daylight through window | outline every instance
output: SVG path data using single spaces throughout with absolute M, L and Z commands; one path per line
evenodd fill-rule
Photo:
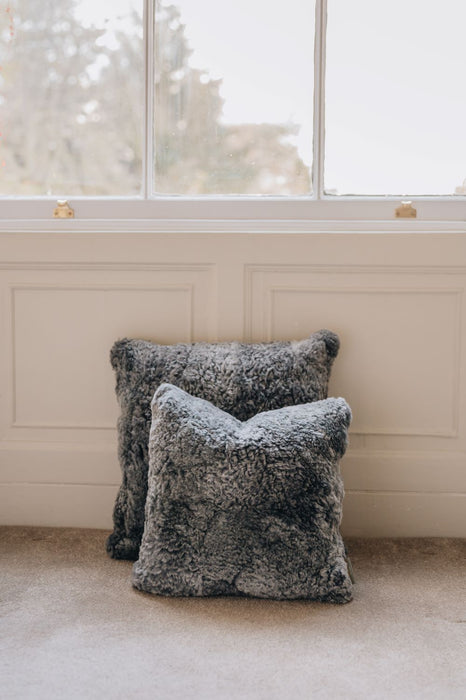
M 0 0 L 0 196 L 5 197 L 109 197 L 154 200 L 172 197 L 260 197 L 334 201 L 341 197 L 436 196 L 459 198 L 466 195 L 466 97 L 463 77 L 466 65 L 463 31 L 466 21 L 466 6 L 462 0 L 446 0 L 441 6 L 421 0 L 393 0 L 390 4 L 368 0 L 290 0 L 286 3 L 252 0 L 222 3 L 215 0 L 114 0 L 105 4 L 91 0 Z

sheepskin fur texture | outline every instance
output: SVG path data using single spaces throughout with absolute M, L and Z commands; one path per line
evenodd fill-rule
M 113 558 L 137 560 L 144 524 L 144 507 L 147 493 L 148 445 L 151 420 L 151 401 L 157 388 L 164 382 L 172 383 L 193 395 L 205 399 L 243 421 L 262 411 L 326 398 L 331 367 L 339 349 L 339 340 L 337 335 L 327 330 L 322 330 L 301 341 L 254 344 L 226 343 L 213 344 L 199 343 L 164 346 L 141 340 L 124 339 L 115 343 L 111 351 L 111 362 L 116 374 L 116 393 L 122 410 L 118 423 L 119 457 L 122 474 L 122 482 L 116 501 L 113 515 L 114 531 L 107 541 L 107 550 Z
M 169 596 L 199 596 L 238 595 L 277 599 L 310 599 L 343 604 L 351 600 L 352 590 L 339 528 L 342 513 L 343 485 L 339 470 L 339 460 L 345 452 L 351 411 L 344 399 L 339 398 L 264 412 L 243 423 L 208 402 L 191 396 L 173 385 L 164 384 L 157 390 L 152 403 L 153 418 L 150 436 L 150 466 L 145 528 L 138 561 L 133 566 L 133 585 L 142 591 Z

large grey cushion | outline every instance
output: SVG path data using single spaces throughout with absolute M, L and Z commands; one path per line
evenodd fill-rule
M 351 601 L 351 586 L 339 527 L 342 511 L 343 485 L 339 470 L 339 460 L 345 451 L 352 411 L 343 399 L 331 399 L 261 413 L 243 423 L 206 401 L 196 398 L 169 384 L 164 384 L 156 392 L 152 405 L 153 419 L 150 437 L 150 466 L 145 528 L 138 560 L 133 568 L 133 585 L 142 591 L 174 596 L 244 595 L 278 599 L 304 598 L 339 603 Z
M 118 423 L 120 464 L 122 472 L 122 482 L 114 508 L 114 530 L 107 543 L 107 550 L 114 558 L 137 559 L 144 523 L 144 506 L 147 492 L 148 444 L 151 419 L 150 404 L 155 391 L 162 382 L 169 382 L 196 396 L 206 399 L 243 421 L 262 411 L 326 398 L 331 367 L 340 347 L 338 337 L 330 331 L 322 330 L 304 340 L 293 342 L 279 342 L 255 344 L 226 343 L 212 344 L 205 343 L 161 345 L 141 340 L 123 340 L 116 342 L 111 351 L 111 361 L 116 374 L 116 391 L 121 407 L 121 416 Z

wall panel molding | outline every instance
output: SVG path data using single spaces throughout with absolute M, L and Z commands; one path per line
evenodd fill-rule
M 289 275 L 293 278 L 304 275 L 310 279 L 335 276 L 339 278 L 349 274 L 353 279 L 391 275 L 425 277 L 436 279 L 443 276 L 462 277 L 464 283 L 446 290 L 463 294 L 466 286 L 466 265 L 387 265 L 308 264 L 296 263 L 244 264 L 244 337 L 251 341 L 256 333 L 262 333 L 265 339 L 267 335 L 267 327 L 265 319 L 258 323 L 256 318 L 258 301 L 258 297 L 266 291 L 269 293 L 276 289 L 289 288 L 296 291 L 311 289 L 314 287 L 281 284 L 277 282 L 266 284 L 266 279 L 274 279 Z M 360 289 L 378 291 L 378 287 L 367 285 L 360 285 Z M 430 287 L 425 286 L 426 291 L 433 291 Z
M 346 490 L 367 491 L 378 491 L 424 493 L 466 493 L 466 452 L 444 451 L 440 453 L 435 451 L 381 450 L 351 448 L 352 436 L 350 436 L 350 446 L 341 463 L 341 468 Z
M 100 285 L 83 283 L 79 285 L 48 284 L 18 285 L 10 287 L 11 302 L 12 378 L 12 419 L 10 427 L 14 429 L 95 430 L 115 430 L 115 421 L 105 422 L 96 418 L 93 422 L 66 420 L 65 404 L 60 405 L 61 392 L 66 391 L 69 395 L 73 390 L 73 381 L 67 388 L 66 379 L 77 372 L 74 348 L 67 342 L 61 355 L 54 352 L 64 332 L 70 333 L 76 332 L 76 352 L 81 346 L 81 363 L 82 353 L 88 343 L 79 344 L 84 331 L 98 335 L 104 321 L 98 309 L 93 320 L 90 315 L 94 306 L 98 307 L 100 297 L 107 299 L 113 294 L 118 297 L 138 295 L 140 301 L 148 294 L 151 306 L 158 295 L 163 299 L 163 303 L 170 304 L 169 296 L 176 295 L 182 298 L 182 306 L 186 306 L 184 323 L 180 328 L 180 334 L 190 343 L 193 338 L 194 315 L 193 300 L 193 285 L 160 284 L 156 285 Z M 35 316 L 41 312 L 45 313 L 44 321 L 49 321 L 51 331 L 56 319 L 50 317 L 49 310 L 63 311 L 64 317 L 68 317 L 68 298 L 71 294 L 80 313 L 80 317 L 70 323 L 69 327 L 64 331 L 58 315 L 56 321 L 57 329 L 61 327 L 61 333 L 55 337 L 46 332 L 41 340 L 42 346 L 50 343 L 42 352 L 41 362 L 30 368 L 39 349 L 34 347 L 34 342 L 37 338 L 36 327 L 30 328 Z M 38 406 L 39 415 L 38 419 L 21 417 L 31 415 L 31 405 L 54 390 L 56 380 L 60 385 L 56 394 L 56 413 L 60 415 L 60 420 L 41 420 L 40 416 L 44 409 L 44 403 Z M 85 361 L 89 369 L 85 367 L 81 382 L 91 370 L 93 357 L 89 355 Z M 34 394 L 30 390 L 39 374 L 43 375 L 42 383 L 35 387 Z M 38 308 L 37 299 L 41 294 L 45 300 Z M 84 298 L 94 296 L 92 303 L 84 304 Z M 63 376 L 55 380 L 54 373 L 61 370 Z M 83 298 L 82 309 L 79 309 L 79 297 Z M 22 296 L 22 310 L 18 301 Z M 23 358 L 19 367 L 19 357 Z M 89 401 L 94 401 L 89 393 Z M 51 361 L 47 367 L 48 356 Z
M 341 468 L 347 490 L 429 493 L 466 493 L 466 452 L 443 452 L 439 463 L 439 454 L 434 451 L 378 450 L 351 447 L 355 439 L 350 435 L 350 446 L 342 461 Z M 120 471 L 117 454 L 116 437 L 109 443 L 93 443 L 78 442 L 71 444 L 56 442 L 41 443 L 9 440 L 0 443 L 0 483 L 74 483 L 86 485 L 100 483 L 118 484 L 120 480 Z
M 118 411 L 114 391 L 114 379 L 109 360 L 109 352 L 114 340 L 123 337 L 141 337 L 160 342 L 191 342 L 198 339 L 214 340 L 216 312 L 216 268 L 214 264 L 188 265 L 169 263 L 132 265 L 38 264 L 31 270 L 17 264 L 0 275 L 3 302 L 2 324 L 5 329 L 2 351 L 6 391 L 0 396 L 1 409 L 0 433 L 4 438 L 22 441 L 56 439 L 67 442 L 102 440 L 114 442 Z
M 445 274 L 445 268 L 420 267 L 390 266 L 383 268 L 329 265 L 245 265 L 245 335 L 248 340 L 298 339 L 321 327 L 328 327 L 338 332 L 342 340 L 342 350 L 333 370 L 334 390 L 352 401 L 354 408 L 353 435 L 458 439 L 464 367 L 462 348 L 464 332 L 462 299 L 464 295 L 466 268 L 457 268 L 455 275 Z M 378 404 L 370 397 L 375 389 L 380 393 Z M 403 387 L 403 403 L 399 405 L 400 387 Z
M 109 484 L 89 485 L 36 483 L 32 484 L 0 484 L 0 525 L 21 525 L 55 527 L 95 528 L 107 530 L 111 530 L 113 506 L 118 488 Z M 101 539 L 103 544 L 102 551 L 104 557 L 105 553 L 105 536 Z M 23 506 L 18 509 L 18 503 Z
M 443 384 L 450 384 L 451 389 L 449 418 L 441 429 L 435 419 L 430 426 L 420 426 L 412 428 L 397 427 L 388 429 L 382 424 L 374 426 L 358 423 L 354 433 L 363 435 L 426 436 L 454 438 L 458 436 L 460 384 L 461 348 L 460 336 L 461 332 L 461 301 L 463 290 L 459 288 L 448 288 L 436 289 L 420 287 L 416 288 L 397 287 L 393 288 L 353 287 L 297 287 L 284 285 L 271 287 L 267 293 L 265 309 L 265 337 L 269 341 L 280 336 L 281 327 L 280 318 L 276 321 L 277 313 L 278 297 L 282 295 L 307 295 L 312 306 L 312 297 L 316 295 L 324 298 L 328 296 L 340 296 L 346 299 L 352 295 L 360 295 L 372 299 L 378 296 L 398 297 L 400 311 L 407 297 L 412 296 L 421 297 L 450 297 L 449 301 L 454 310 L 452 314 L 454 318 L 454 325 L 450 325 L 451 336 L 450 341 L 450 358 L 443 364 L 438 366 L 437 372 L 448 371 L 451 376 L 445 376 Z M 410 373 L 406 367 L 406 376 L 397 377 L 398 381 L 408 380 Z M 411 358 L 410 365 L 415 364 L 415 358 Z M 448 342 L 447 338 L 443 338 L 441 343 Z M 361 374 L 365 373 L 361 367 Z
M 2 466 L 0 473 L 0 484 L 34 484 L 47 483 L 59 485 L 64 484 L 95 485 L 102 484 L 116 486 L 120 484 L 121 476 L 117 453 L 116 437 L 112 443 L 89 445 L 78 443 L 72 446 L 61 443 L 30 443 L 7 441 L 0 443 L 0 459 Z
M 345 494 L 342 532 L 345 537 L 355 536 L 374 537 L 464 537 L 464 513 L 466 506 L 466 494 L 395 493 L 351 491 Z M 21 484 L 0 484 L 0 525 L 19 525 L 111 529 L 113 506 L 118 486 L 103 484 L 84 485 L 74 484 Z M 105 552 L 105 534 L 101 538 Z M 17 506 L 18 502 L 22 504 L 21 510 Z
M 403 493 L 348 491 L 345 496 L 343 510 L 342 533 L 344 537 L 356 536 L 374 537 L 465 537 L 464 513 L 466 509 L 466 494 L 413 493 L 409 492 Z
M 108 352 L 116 337 L 144 337 L 160 342 L 236 340 L 255 341 L 303 337 L 319 327 L 334 327 L 343 343 L 333 370 L 330 393 L 346 392 L 354 414 L 349 448 L 341 464 L 346 489 L 343 530 L 347 536 L 466 536 L 464 509 L 466 502 L 466 333 L 464 297 L 466 286 L 466 227 L 463 223 L 284 221 L 180 221 L 134 221 L 130 232 L 127 222 L 66 222 L 58 227 L 47 221 L 25 224 L 24 233 L 0 233 L 0 523 L 110 528 L 114 499 L 120 481 L 115 428 L 118 412 Z
M 3 219 L 0 223 L 0 235 L 6 236 L 13 235 L 43 234 L 72 236 L 81 235 L 123 234 L 128 236 L 152 234 L 203 234 L 207 233 L 217 235 L 240 234 L 308 235 L 350 233 L 357 234 L 361 233 L 378 235 L 385 233 L 395 235 L 429 234 L 466 233 L 465 221 L 459 220 L 444 220 L 430 221 L 419 218 L 408 222 L 398 219 L 376 221 L 344 218 L 340 220 L 324 218 L 309 219 L 307 210 L 302 218 L 290 218 L 290 205 L 292 209 L 292 215 L 296 217 L 296 209 L 303 207 L 303 202 L 297 199 L 294 203 L 282 201 L 268 201 L 267 205 L 271 215 L 271 207 L 276 210 L 274 218 L 265 219 L 243 216 L 235 220 L 230 215 L 235 212 L 235 201 L 229 202 L 228 219 L 224 215 L 224 209 L 220 206 L 218 214 L 209 218 L 193 217 L 192 212 L 183 218 L 164 218 L 156 219 L 152 217 L 135 219 L 76 219 L 64 221 L 50 219 L 50 204 L 45 203 L 45 216 L 32 220 Z M 452 199 L 450 203 L 452 210 L 461 205 L 461 201 Z M 192 208 L 192 202 L 188 203 L 178 200 L 176 204 L 180 211 L 183 204 Z M 399 204 L 399 197 L 393 200 L 393 209 Z M 250 205 L 253 209 L 256 203 L 251 197 Z M 278 211 L 283 208 L 288 209 L 286 213 Z M 212 208 L 212 199 L 208 206 Z
M 172 263 L 138 262 L 119 263 L 117 262 L 73 262 L 69 261 L 57 262 L 52 260 L 48 261 L 26 261 L 14 262 L 0 261 L 0 270 L 9 271 L 86 271 L 119 272 L 193 272 L 210 273 L 215 270 L 215 265 L 207 263 L 194 264 Z

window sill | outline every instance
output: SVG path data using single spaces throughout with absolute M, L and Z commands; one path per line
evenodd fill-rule
M 369 234 L 386 233 L 400 234 L 415 233 L 466 233 L 466 221 L 439 220 L 431 221 L 417 219 L 413 220 L 333 220 L 239 219 L 81 219 L 67 220 L 45 219 L 9 219 L 0 221 L 0 233 L 94 234 L 100 233 L 145 234 L 181 233 L 188 234 L 299 234 L 365 233 Z
M 410 200 L 417 211 L 416 221 L 449 221 L 466 222 L 466 196 L 436 197 L 328 197 L 313 199 L 309 197 L 230 197 L 207 197 L 203 198 L 163 197 L 144 200 L 139 198 L 78 198 L 68 197 L 69 204 L 75 211 L 75 220 L 86 221 L 162 221 L 188 220 L 193 221 L 286 221 L 309 222 L 334 221 L 351 222 L 368 221 L 395 221 L 395 210 L 405 199 Z M 3 220 L 52 220 L 58 197 L 43 198 L 0 198 L 0 208 Z

